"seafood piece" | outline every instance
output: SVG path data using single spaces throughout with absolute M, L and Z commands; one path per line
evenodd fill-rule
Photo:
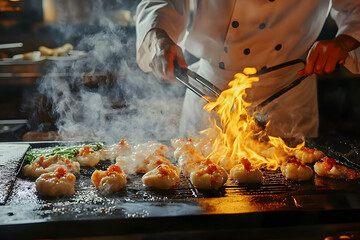
M 263 177 L 261 172 L 259 169 L 252 166 L 248 159 L 244 158 L 242 159 L 241 160 L 241 164 L 237 164 L 233 167 L 231 168 L 230 173 L 230 178 L 235 180 L 236 182 L 241 183 L 257 183 L 261 182 Z
M 167 159 L 163 153 L 157 150 L 153 153 L 142 162 L 136 166 L 136 173 L 146 173 L 154 169 L 161 164 L 166 164 L 178 171 L 179 171 L 178 174 L 180 174 L 180 170 L 172 164 L 170 160 Z
M 112 165 L 106 170 L 108 171 L 95 170 L 92 175 L 91 179 L 96 188 L 97 188 L 103 192 L 108 194 L 109 193 L 113 193 L 118 191 L 126 185 L 127 181 L 127 175 L 122 172 L 121 168 L 117 165 Z
M 149 187 L 155 188 L 166 189 L 173 188 L 177 186 L 180 180 L 180 170 L 171 163 L 160 150 L 155 150 L 155 152 L 151 154 L 146 159 L 136 166 L 136 173 L 146 173 L 142 178 L 144 184 Z
M 54 172 L 42 174 L 36 181 L 36 189 L 40 195 L 55 196 L 67 195 L 71 195 L 75 193 L 75 182 L 76 178 L 74 174 L 68 172 L 64 167 L 60 166 Z
M 166 163 L 161 163 L 160 165 L 144 174 L 142 178 L 142 181 L 147 187 L 163 189 L 169 189 L 174 188 L 179 184 L 180 180 L 180 170 L 171 164 L 172 165 L 170 165 Z
M 125 139 L 122 139 L 118 144 L 114 144 L 103 148 L 98 151 L 100 155 L 101 160 L 114 160 L 119 156 L 124 156 L 130 154 L 132 149 L 130 143 L 129 145 L 129 141 Z
M 80 164 L 77 162 L 67 159 L 63 158 L 61 155 L 57 154 L 47 159 L 41 156 L 36 159 L 35 161 L 30 164 L 25 165 L 22 170 L 23 175 L 29 177 L 36 178 L 40 176 L 41 174 L 45 173 L 52 172 L 58 168 L 60 166 L 64 167 L 66 170 L 74 174 L 79 174 L 80 170 Z
M 300 160 L 303 164 L 311 164 L 319 160 L 324 157 L 325 157 L 325 154 L 319 150 L 315 148 L 313 149 L 311 149 L 307 147 L 303 147 L 300 149 L 295 151 L 295 157 Z
M 295 157 L 288 157 L 285 162 L 281 167 L 281 171 L 283 176 L 288 180 L 299 181 L 307 181 L 311 179 L 313 175 L 313 170 L 308 166 L 302 163 L 301 162 L 300 160 Z
M 89 146 L 85 146 L 84 148 L 80 149 L 78 155 L 74 157 L 74 160 L 79 162 L 80 164 L 80 166 L 90 166 L 92 167 L 98 164 L 100 160 L 100 154 L 96 151 L 95 151 Z
M 223 168 L 218 165 L 213 163 L 208 159 L 207 159 L 200 163 L 198 170 L 194 171 L 191 172 L 190 176 L 190 180 L 193 185 L 197 188 L 202 189 L 218 189 L 224 185 L 224 184 L 227 180 L 228 176 L 226 172 Z
M 346 179 L 351 180 L 355 179 L 360 178 L 360 172 L 354 170 L 338 164 L 336 163 L 335 159 L 334 159 L 327 157 L 323 157 L 321 160 L 315 163 L 314 168 L 315 173 L 319 175 L 319 176 L 331 178 L 336 179 Z
M 191 172 L 197 170 L 199 165 L 205 158 L 201 151 L 196 148 L 189 142 L 181 142 L 184 144 L 175 144 L 179 147 L 176 148 L 174 152 L 174 156 L 177 161 L 179 166 L 183 172 L 184 176 L 189 177 Z
M 192 141 L 181 139 L 173 139 L 172 142 L 173 147 L 175 147 L 174 156 L 177 161 L 179 166 L 183 173 L 183 175 L 190 178 L 190 180 L 194 186 L 200 189 L 217 189 L 221 187 L 226 181 L 228 177 L 225 169 L 214 163 L 210 159 L 206 159 L 200 150 L 193 145 Z
M 195 147 L 202 152 L 202 153 L 205 157 L 209 156 L 213 149 L 213 145 L 215 140 L 211 138 L 207 137 L 202 137 L 204 138 L 189 138 L 188 141 L 192 142 Z
M 156 152 L 160 154 L 166 155 L 165 154 L 168 150 L 167 146 L 160 143 L 154 142 L 149 141 L 149 142 L 141 144 L 139 144 L 133 147 L 133 150 L 131 154 L 127 156 L 120 156 L 115 159 L 117 163 L 125 172 L 129 174 L 133 174 L 136 173 L 139 168 L 141 168 L 142 163 L 150 156 Z

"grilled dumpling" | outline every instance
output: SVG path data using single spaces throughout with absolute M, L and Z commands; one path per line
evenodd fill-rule
M 295 152 L 295 157 L 300 160 L 303 164 L 311 164 L 319 160 L 325 156 L 325 154 L 317 149 L 316 148 L 312 149 L 306 147 L 302 147 L 302 148 L 296 151 Z
M 197 188 L 202 189 L 218 189 L 224 185 L 227 180 L 228 176 L 226 172 L 223 168 L 218 165 L 213 163 L 208 159 L 200 163 L 200 164 L 197 170 L 191 172 L 190 176 L 190 180 L 193 185 Z
M 99 163 L 100 159 L 100 154 L 96 151 L 94 151 L 91 147 L 87 146 L 83 147 L 85 148 L 80 149 L 78 155 L 74 157 L 74 160 L 79 162 L 81 166 L 88 166 L 93 167 Z
M 145 174 L 143 175 L 142 180 L 142 181 L 147 187 L 163 189 L 169 189 L 174 188 L 179 184 L 180 180 L 180 170 L 174 166 L 170 165 L 166 163 L 162 163 L 155 168 L 149 171 Z
M 24 176 L 36 178 L 40 176 L 41 174 L 55 171 L 58 167 L 62 166 L 63 167 L 68 171 L 74 174 L 78 174 L 80 171 L 80 164 L 77 162 L 67 159 L 63 158 L 61 155 L 57 154 L 52 157 L 46 159 L 42 156 L 37 158 L 35 161 L 30 164 L 25 165 L 22 170 L 22 172 Z
M 241 160 L 241 163 L 237 164 L 233 167 L 231 168 L 230 173 L 230 178 L 234 180 L 239 183 L 257 183 L 261 182 L 263 177 L 261 172 L 258 168 L 252 167 L 250 162 L 249 161 L 249 160 L 245 158 Z
M 302 163 L 295 157 L 289 157 L 286 161 L 281 167 L 281 171 L 283 176 L 288 180 L 299 181 L 307 181 L 311 179 L 313 175 L 313 170 L 308 166 Z
M 54 196 L 67 195 L 71 195 L 75 193 L 75 182 L 76 178 L 73 174 L 68 172 L 65 168 L 61 167 L 58 167 L 54 172 L 42 174 L 36 181 L 36 189 L 40 195 Z
M 355 179 L 360 178 L 360 172 L 353 170 L 341 165 L 337 164 L 335 160 L 331 158 L 327 157 L 323 157 L 320 161 L 316 162 L 314 166 L 314 171 L 320 176 L 337 179 L 346 179 L 351 180 Z
M 105 193 L 113 193 L 118 191 L 125 186 L 127 182 L 127 178 L 126 174 L 124 174 L 120 167 L 116 165 L 112 165 L 106 170 L 108 171 L 95 170 L 92 175 L 91 179 L 96 188 L 100 190 Z

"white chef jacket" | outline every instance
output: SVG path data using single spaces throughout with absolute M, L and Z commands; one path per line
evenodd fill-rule
M 141 46 L 148 31 L 153 28 L 160 28 L 166 31 L 173 40 L 201 60 L 190 67 L 216 85 L 221 89 L 225 89 L 235 73 L 240 72 L 246 67 L 253 67 L 260 69 L 298 58 L 305 58 L 309 49 L 318 36 L 330 11 L 339 28 L 338 34 L 346 34 L 360 41 L 360 0 L 223 0 L 194 1 L 193 20 L 190 27 L 190 12 L 189 1 L 174 0 L 170 1 L 160 0 L 144 0 L 137 7 L 137 60 L 140 68 L 144 71 L 151 71 L 149 66 L 152 56 Z M 304 136 L 316 137 L 318 128 L 318 117 L 316 79 L 312 76 L 308 78 L 299 85 L 272 102 L 262 110 L 270 121 L 269 134 L 284 137 Z M 296 71 L 302 66 L 296 66 L 261 76 L 260 81 L 248 90 L 247 100 L 255 104 L 260 102 L 297 77 Z M 185 97 L 180 127 L 181 134 L 204 129 L 207 116 L 199 103 L 200 98 L 187 90 Z M 360 73 L 360 48 L 350 52 L 345 64 L 353 73 Z

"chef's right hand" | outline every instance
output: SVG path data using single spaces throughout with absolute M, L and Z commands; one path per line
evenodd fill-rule
M 187 67 L 182 50 L 177 44 L 175 44 L 164 30 L 157 28 L 153 28 L 155 29 L 150 30 L 146 36 L 146 38 L 149 38 L 149 49 L 151 53 L 152 59 L 149 65 L 153 73 L 158 79 L 162 80 L 166 80 L 175 81 L 174 74 L 174 62 L 176 61 L 182 69 Z

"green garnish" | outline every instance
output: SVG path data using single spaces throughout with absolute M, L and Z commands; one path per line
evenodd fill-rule
M 67 158 L 71 160 L 76 156 L 79 150 L 86 146 L 92 147 L 91 148 L 95 151 L 97 151 L 103 148 L 103 143 L 99 142 L 98 143 L 82 145 L 78 146 L 63 146 L 52 148 L 46 148 L 30 149 L 25 155 L 25 163 L 28 164 L 32 163 L 34 160 L 41 156 L 45 158 L 46 159 L 51 157 L 59 153 L 62 157 Z

